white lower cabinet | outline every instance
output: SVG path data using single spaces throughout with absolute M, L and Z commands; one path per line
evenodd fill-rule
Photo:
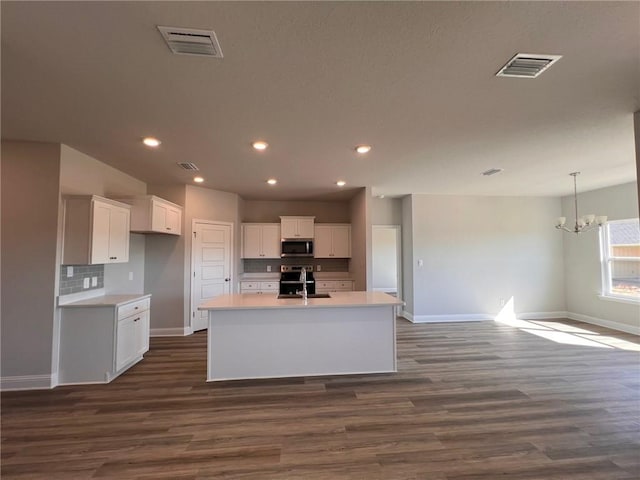
M 316 280 L 316 293 L 326 293 L 344 291 L 353 291 L 353 280 L 322 280 L 320 281 Z
M 113 296 L 115 302 L 110 304 L 109 297 L 98 297 L 103 300 L 87 300 L 61 306 L 58 384 L 107 383 L 141 360 L 149 348 L 150 310 L 150 296 L 127 298 L 122 302 L 122 296 Z
M 240 293 L 249 294 L 279 294 L 279 281 L 271 281 L 267 282 L 261 281 L 240 281 Z

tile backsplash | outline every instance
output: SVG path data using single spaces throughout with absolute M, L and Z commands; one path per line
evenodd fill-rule
M 104 265 L 61 265 L 59 288 L 59 295 L 65 295 L 102 288 L 104 287 Z M 85 277 L 89 279 L 89 287 L 84 289 L 83 285 Z M 73 276 L 69 277 L 67 275 L 68 271 L 67 267 L 73 267 Z M 97 277 L 97 285 L 92 286 L 91 278 Z
M 316 259 L 312 258 L 306 259 L 300 259 L 291 258 L 287 259 L 243 259 L 244 273 L 262 273 L 267 272 L 267 265 L 271 265 L 271 272 L 275 273 L 280 271 L 280 265 L 305 265 L 309 264 L 314 266 L 314 270 L 317 270 L 317 266 L 321 264 L 322 272 L 349 272 L 349 259 L 345 258 L 327 259 Z

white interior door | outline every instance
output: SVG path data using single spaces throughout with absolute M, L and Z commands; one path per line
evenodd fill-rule
M 192 245 L 192 269 L 193 269 L 191 326 L 193 331 L 206 329 L 208 325 L 208 312 L 199 311 L 197 306 L 219 295 L 231 293 L 231 237 L 232 227 L 228 224 L 205 223 L 195 222 L 194 227 L 194 235 Z

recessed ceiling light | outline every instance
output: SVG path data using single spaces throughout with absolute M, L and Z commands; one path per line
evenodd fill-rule
M 144 145 L 154 148 L 159 146 L 161 143 L 157 138 L 151 137 L 146 137 L 142 140 L 144 144 Z
M 264 141 L 256 141 L 252 143 L 253 148 L 260 151 L 266 150 L 267 146 L 268 148 L 268 143 Z
M 268 185 L 273 185 L 277 184 L 277 180 L 273 178 L 268 179 L 266 182 L 266 183 L 270 184 Z
M 342 180 L 340 180 L 336 182 L 336 185 L 340 187 L 347 185 L 346 184 L 346 182 Z
M 368 153 L 371 149 L 372 147 L 369 145 L 357 145 L 355 148 L 356 152 L 362 154 Z
M 197 183 L 202 183 L 204 182 L 204 178 L 200 176 L 197 176 L 193 178 L 193 181 Z
M 386 196 L 382 194 L 377 197 L 380 199 L 384 199 L 385 197 Z

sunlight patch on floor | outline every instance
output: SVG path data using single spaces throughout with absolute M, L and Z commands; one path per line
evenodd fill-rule
M 562 344 L 595 347 L 595 348 L 616 349 L 632 351 L 640 351 L 640 344 L 621 339 L 614 337 L 601 335 L 595 332 L 582 328 L 554 321 L 536 320 L 531 321 L 518 319 L 514 307 L 514 298 L 511 297 L 494 319 L 496 322 L 513 327 L 534 335 Z

